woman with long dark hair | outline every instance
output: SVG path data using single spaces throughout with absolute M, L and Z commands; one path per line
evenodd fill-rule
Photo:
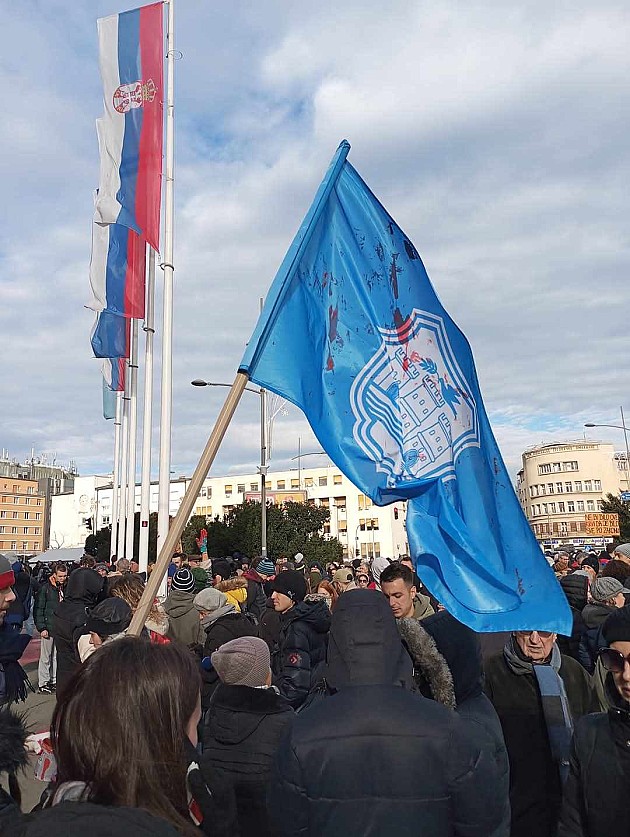
M 176 644 L 156 645 L 141 639 L 128 637 L 99 648 L 76 673 L 62 694 L 53 714 L 51 729 L 52 744 L 57 764 L 57 776 L 40 811 L 22 818 L 22 829 L 11 833 L 28 835 L 30 821 L 40 827 L 47 818 L 55 824 L 73 825 L 72 834 L 94 834 L 90 818 L 111 818 L 122 832 L 138 834 L 153 828 L 158 835 L 176 834 L 193 836 L 199 833 L 195 825 L 203 820 L 209 834 L 216 834 L 215 821 L 230 820 L 229 812 L 217 810 L 217 794 L 209 791 L 196 763 L 197 725 L 200 719 L 200 678 L 195 660 L 185 648 Z

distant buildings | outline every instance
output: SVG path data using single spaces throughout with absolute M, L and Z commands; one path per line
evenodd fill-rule
M 615 452 L 613 445 L 600 442 L 579 441 L 539 445 L 526 450 L 522 455 L 523 466 L 517 476 L 517 491 L 521 505 L 537 539 L 542 545 L 553 546 L 572 543 L 578 546 L 600 547 L 607 539 L 586 534 L 585 514 L 600 512 L 602 501 L 609 492 L 614 495 L 630 490 L 627 455 Z

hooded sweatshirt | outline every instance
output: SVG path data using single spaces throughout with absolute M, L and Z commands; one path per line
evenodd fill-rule
M 87 568 L 79 568 L 70 574 L 67 584 L 64 599 L 59 604 L 53 617 L 52 632 L 57 651 L 57 690 L 59 694 L 80 663 L 77 651 L 76 642 L 91 610 L 97 603 L 103 591 L 104 579 L 94 570 Z
M 192 602 L 195 594 L 172 589 L 164 603 L 164 609 L 168 616 L 169 622 L 167 635 L 170 639 L 178 641 L 185 645 L 194 644 L 204 644 L 205 634 L 199 618 L 199 613 Z

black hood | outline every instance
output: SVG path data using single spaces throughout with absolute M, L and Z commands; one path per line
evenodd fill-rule
M 68 579 L 65 592 L 64 600 L 80 601 L 90 608 L 97 602 L 105 581 L 95 570 L 87 568 L 79 568 L 71 573 Z
M 560 579 L 560 585 L 564 592 L 570 607 L 581 611 L 587 605 L 588 596 L 589 578 L 584 575 L 577 575 L 574 572 Z
M 439 651 L 445 659 L 453 678 L 456 703 L 459 705 L 467 699 L 478 696 L 482 692 L 483 680 L 483 663 L 479 638 L 474 631 L 457 620 L 445 610 L 426 618 L 422 622 L 422 626 L 433 638 Z
M 316 633 L 326 634 L 330 628 L 331 620 L 330 612 L 326 604 L 322 601 L 304 601 L 297 604 L 281 615 L 283 626 L 287 625 L 291 622 L 298 620 L 308 623 Z
M 402 642 L 391 608 L 380 590 L 359 589 L 346 592 L 340 596 L 333 613 L 329 638 L 325 676 L 328 683 L 333 689 L 340 689 L 346 686 L 391 684 L 413 688 L 413 667 L 411 659 Z
M 209 714 L 208 727 L 209 733 L 217 742 L 228 745 L 238 744 L 253 735 L 269 715 L 294 712 L 289 703 L 273 689 L 260 689 L 240 685 L 236 686 L 220 683 L 213 698 L 212 709 Z

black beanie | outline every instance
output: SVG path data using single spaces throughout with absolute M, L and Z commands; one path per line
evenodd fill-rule
M 294 602 L 302 602 L 306 596 L 307 590 L 307 583 L 303 573 L 296 570 L 286 570 L 279 573 L 271 583 L 271 587 L 272 591 L 282 593 L 288 597 Z
M 86 627 L 89 632 L 93 632 L 102 637 L 110 636 L 121 633 L 129 627 L 132 617 L 131 607 L 122 599 L 115 596 L 106 599 L 97 605 L 87 618 Z
M 614 642 L 630 642 L 630 605 L 617 609 L 607 618 L 603 625 L 602 631 L 605 640 L 608 645 Z
M 600 563 L 597 557 L 593 555 L 587 555 L 587 557 L 583 560 L 581 564 L 581 568 L 585 568 L 587 566 L 591 567 L 597 575 L 600 570 Z

